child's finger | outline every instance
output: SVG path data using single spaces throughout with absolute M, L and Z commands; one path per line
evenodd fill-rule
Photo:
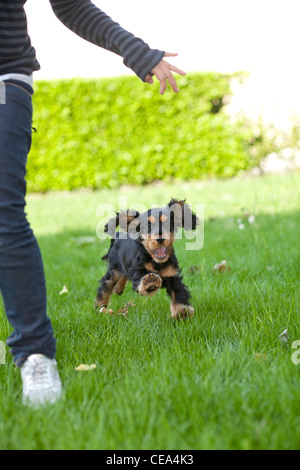
M 159 91 L 161 95 L 163 95 L 165 91 L 167 86 L 166 81 L 166 79 L 162 79 L 158 80 L 160 81 L 160 89 Z
M 174 57 L 178 55 L 178 53 L 165 52 L 164 57 Z
M 186 75 L 186 72 L 169 63 L 166 61 L 164 61 L 168 68 L 172 71 L 181 75 Z
M 148 74 L 145 79 L 146 82 L 150 84 L 153 84 L 153 79 L 151 75 L 149 74 Z

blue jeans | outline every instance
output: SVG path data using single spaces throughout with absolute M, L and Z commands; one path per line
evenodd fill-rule
M 10 83 L 6 82 L 5 90 L 6 104 L 0 104 L 0 288 L 3 298 L 7 317 L 14 330 L 12 334 L 7 340 L 7 344 L 11 349 L 16 365 L 21 366 L 28 356 L 35 353 L 41 353 L 51 358 L 55 357 L 55 342 L 52 326 L 46 312 L 46 287 L 42 259 L 38 245 L 26 217 L 25 206 L 26 183 L 25 178 L 27 158 L 31 143 L 32 107 L 32 98 L 33 90 L 29 85 L 14 81 Z

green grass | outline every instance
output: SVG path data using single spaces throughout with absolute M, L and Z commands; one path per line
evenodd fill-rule
M 292 363 L 292 342 L 300 338 L 299 323 L 299 289 L 300 267 L 299 237 L 300 225 L 300 173 L 287 175 L 179 185 L 161 185 L 96 192 L 55 193 L 28 197 L 28 214 L 39 240 L 45 264 L 48 289 L 48 307 L 57 340 L 57 361 L 63 384 L 63 398 L 57 404 L 35 411 L 22 406 L 20 374 L 8 355 L 8 364 L 0 366 L 0 449 L 300 449 L 299 386 L 300 365 Z M 191 289 L 195 314 L 191 320 L 175 321 L 170 318 L 168 298 L 164 290 L 151 299 L 137 296 L 128 285 L 123 296 L 112 298 L 112 308 L 116 310 L 133 298 L 136 306 L 131 308 L 127 317 L 96 314 L 92 306 L 98 280 L 106 269 L 101 258 L 109 242 L 97 239 L 94 243 L 80 244 L 82 236 L 94 236 L 99 219 L 96 215 L 97 207 L 104 202 L 118 206 L 119 195 L 127 196 L 129 205 L 137 204 L 167 203 L 171 196 L 185 197 L 190 204 L 204 203 L 205 209 L 205 243 L 201 252 L 185 251 L 185 240 L 178 240 L 175 245 L 186 283 Z M 0 319 L 2 340 L 11 332 L 1 305 Z M 225 258 L 231 269 L 215 275 L 212 267 Z M 87 372 L 74 371 L 80 363 L 96 363 L 97 369 Z M 289 341 L 285 344 L 280 343 L 279 334 L 288 327 Z M 254 224 L 248 224 L 248 214 L 255 215 Z M 64 285 L 68 288 L 68 294 L 58 295 Z M 238 218 L 243 220 L 244 229 L 238 229 Z

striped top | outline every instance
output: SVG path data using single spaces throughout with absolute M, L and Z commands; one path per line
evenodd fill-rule
M 97 7 L 89 0 L 49 0 L 55 14 L 61 22 L 76 34 L 90 42 L 117 54 L 123 57 L 124 64 L 135 72 L 140 79 L 144 81 L 147 75 L 162 59 L 164 52 L 156 49 L 151 49 L 144 41 L 125 30 Z M 27 30 L 27 21 L 24 9 L 25 0 L 0 0 L 0 75 L 11 73 L 17 73 L 29 75 L 33 72 L 40 69 L 35 50 L 31 43 Z

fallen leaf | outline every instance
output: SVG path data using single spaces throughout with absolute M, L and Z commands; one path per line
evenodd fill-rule
M 125 304 L 125 308 L 126 307 L 136 306 L 136 304 L 132 303 L 135 301 L 132 299 L 127 303 Z
M 194 272 L 198 271 L 200 269 L 199 266 L 195 265 L 193 265 L 189 268 L 188 273 L 189 274 L 194 274 Z
M 123 308 L 120 308 L 116 314 L 118 315 L 122 315 L 127 316 L 128 310 L 126 307 L 121 307 Z
M 220 262 L 222 263 L 217 263 L 214 267 L 214 269 L 213 267 L 214 272 L 222 272 L 229 271 L 231 267 L 227 266 L 227 262 L 228 261 L 224 260 L 222 261 Z
M 85 364 L 81 364 L 75 368 L 75 370 L 80 371 L 85 371 L 92 370 L 97 368 L 96 364 L 87 365 Z
M 65 293 L 68 293 L 68 290 L 65 285 L 64 285 L 62 289 L 59 293 L 59 295 L 61 295 Z
M 286 329 L 279 335 L 279 339 L 283 345 L 284 344 L 287 343 L 289 338 L 288 337 L 288 330 Z
M 256 359 L 261 360 L 266 360 L 268 358 L 267 354 L 263 353 L 256 353 L 255 356 Z
M 133 299 L 128 302 L 116 312 L 115 312 L 111 309 L 106 308 L 108 307 L 103 306 L 99 308 L 99 312 L 105 314 L 107 313 L 113 315 L 111 314 L 118 315 L 122 315 L 126 316 L 130 307 L 133 307 L 137 305 L 132 302 L 134 302 Z

